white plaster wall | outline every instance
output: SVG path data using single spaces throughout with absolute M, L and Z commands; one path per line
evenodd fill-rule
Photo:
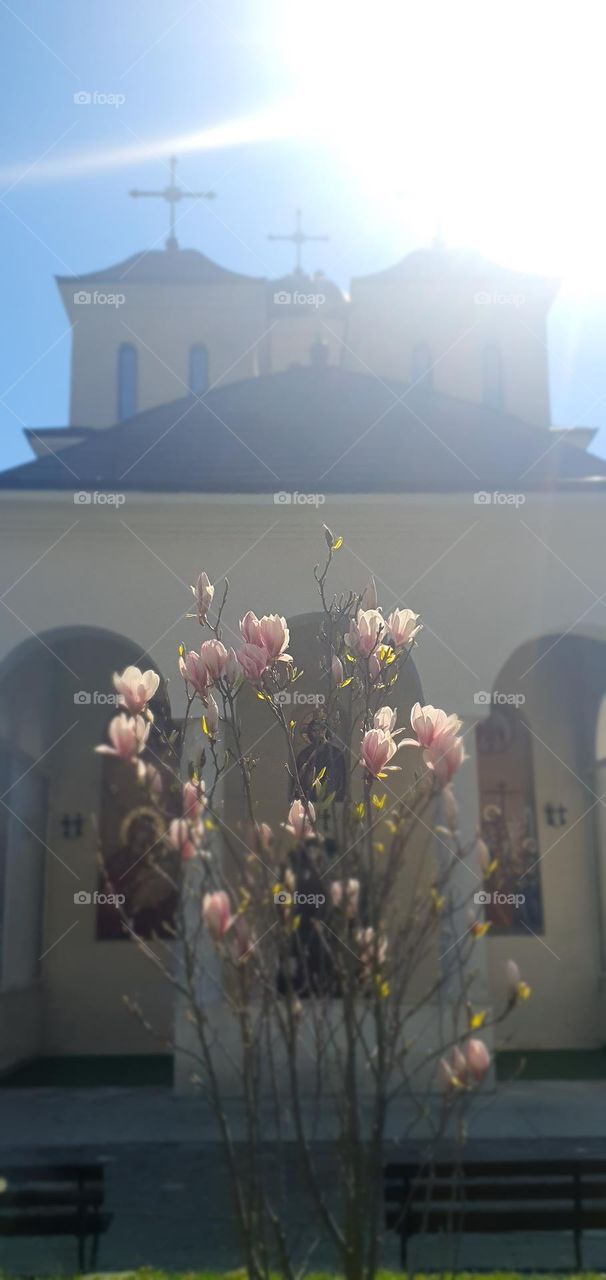
M 106 627 L 145 646 L 163 672 L 172 673 L 171 700 L 176 714 L 183 706 L 183 691 L 176 670 L 177 642 L 196 643 L 197 623 L 183 619 L 191 604 L 188 585 L 203 565 L 215 582 L 228 573 L 232 598 L 225 614 L 227 639 L 236 640 L 238 618 L 249 606 L 260 612 L 278 609 L 291 616 L 317 607 L 312 565 L 323 556 L 322 519 L 345 537 L 345 545 L 335 558 L 334 589 L 362 586 L 372 569 L 385 609 L 400 601 L 420 612 L 426 625 L 415 658 L 426 700 L 474 717 L 474 692 L 492 688 L 508 657 L 529 638 L 568 631 L 606 636 L 606 606 L 595 598 L 602 593 L 604 504 L 598 494 L 529 495 L 524 506 L 475 506 L 471 496 L 328 497 L 324 507 L 275 506 L 270 498 L 221 496 L 169 497 L 130 494 L 120 510 L 92 505 L 75 509 L 71 495 L 1 495 L 0 534 L 3 549 L 0 594 L 21 578 L 5 599 L 14 612 L 2 611 L 1 655 L 7 655 L 34 632 L 72 624 Z M 540 974 L 528 1025 L 560 1044 L 563 1026 L 562 993 L 576 1018 L 575 1041 L 584 1033 L 592 1044 L 597 1035 L 593 1002 L 581 1013 L 571 1009 L 579 993 L 565 984 L 542 1005 Z M 73 960 L 66 940 L 52 1008 L 59 1017 L 61 1006 L 91 974 L 77 948 L 84 946 L 85 930 L 75 929 Z M 568 930 L 570 964 L 591 927 L 580 914 L 575 932 L 557 912 L 557 883 L 546 891 L 554 930 Z M 475 788 L 462 783 L 463 827 L 470 833 L 476 824 Z M 81 1052 L 89 1032 L 98 1043 L 100 1023 L 92 1016 L 72 1031 Z M 117 974 L 126 954 L 121 948 L 114 962 L 106 950 L 104 962 Z M 540 956 L 541 942 L 528 940 L 527 955 Z M 559 732 L 557 724 L 544 723 L 545 734 Z M 43 555 L 62 533 L 62 542 Z M 57 906 L 57 932 L 63 919 Z

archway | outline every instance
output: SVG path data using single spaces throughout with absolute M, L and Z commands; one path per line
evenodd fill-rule
M 131 638 L 95 628 L 73 627 L 46 632 L 11 651 L 0 669 L 0 1031 L 10 1023 L 11 1034 L 3 1043 L 2 1067 L 32 1056 L 151 1054 L 159 1049 L 124 1005 L 124 996 L 138 997 L 158 1031 L 170 1035 L 172 998 L 154 966 L 126 939 L 108 940 L 99 929 L 99 842 L 120 796 L 108 786 L 107 759 L 94 753 L 94 746 L 105 739 L 107 722 L 115 712 L 112 673 L 130 663 L 154 667 Z
M 518 1011 L 511 1029 L 511 1046 L 529 1049 L 591 1048 L 603 1045 L 605 1028 L 600 978 L 604 968 L 604 885 L 606 777 L 600 758 L 606 713 L 600 711 L 606 691 L 606 640 L 571 634 L 541 637 L 520 647 L 505 664 L 492 687 L 490 717 L 477 728 L 481 819 L 484 837 L 492 835 L 490 854 L 499 863 L 485 890 L 505 889 L 522 900 L 504 908 L 493 903 L 486 909 L 494 924 L 488 937 L 489 974 L 494 1000 L 501 1006 L 505 993 L 505 963 L 510 957 L 517 961 L 536 998 Z

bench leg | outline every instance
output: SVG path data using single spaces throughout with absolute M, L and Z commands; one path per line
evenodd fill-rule
M 583 1259 L 582 1236 L 582 1231 L 576 1230 L 574 1233 L 575 1266 L 578 1271 L 583 1271 Z
M 99 1243 L 99 1233 L 96 1233 L 93 1238 L 91 1250 L 91 1270 L 95 1272 L 97 1266 Z

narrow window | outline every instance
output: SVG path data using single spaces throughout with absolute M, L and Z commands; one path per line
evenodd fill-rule
M 131 343 L 125 343 L 120 346 L 118 354 L 118 420 L 122 421 L 134 415 L 137 411 L 138 356 L 136 348 Z

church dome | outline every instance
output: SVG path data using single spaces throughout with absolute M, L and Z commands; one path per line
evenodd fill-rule
M 75 276 L 56 277 L 60 286 L 101 282 L 120 284 L 126 283 L 152 285 L 245 284 L 258 285 L 263 279 L 231 271 L 216 263 L 195 249 L 168 248 L 160 250 L 145 250 L 109 267 Z
M 321 306 L 322 314 L 333 314 L 347 304 L 347 297 L 337 285 L 326 277 L 322 271 L 316 271 L 312 276 L 301 270 L 296 270 L 282 277 L 268 282 L 268 294 L 270 311 L 277 315 L 290 314 L 303 317 L 310 314 L 310 309 L 317 311 Z

